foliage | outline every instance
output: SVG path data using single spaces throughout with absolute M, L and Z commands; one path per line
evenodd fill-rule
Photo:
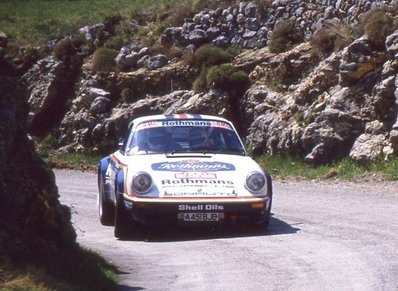
M 297 29 L 295 25 L 295 21 L 291 20 L 284 20 L 286 21 L 281 21 L 277 23 L 272 32 L 269 43 L 269 48 L 271 52 L 275 53 L 279 53 L 284 52 L 291 48 L 293 45 L 304 41 L 304 37 L 302 32 Z
M 312 113 L 310 112 L 304 113 L 306 112 L 301 111 L 297 111 L 294 116 L 294 119 L 298 125 L 302 126 L 306 126 L 313 122 L 314 121 L 314 117 Z
M 349 23 L 345 21 L 335 21 L 323 28 L 318 31 L 312 36 L 310 40 L 310 44 L 322 55 L 327 55 L 334 51 L 338 51 L 342 49 L 350 44 L 359 37 L 361 33 L 358 27 Z
M 185 18 L 189 18 L 193 16 L 194 14 L 194 8 L 189 1 L 184 1 L 178 5 L 176 6 L 178 7 L 169 7 L 168 16 L 166 20 L 167 24 L 174 26 L 181 25 L 184 21 Z
M 310 42 L 311 46 L 315 48 L 321 55 L 327 55 L 334 51 L 335 47 L 335 43 L 337 36 L 334 32 L 329 29 L 323 28 L 318 31 L 311 37 Z
M 200 91 L 205 91 L 207 88 L 207 83 L 206 79 L 207 73 L 208 68 L 206 66 L 202 66 L 201 72 L 194 82 L 192 88 L 195 93 L 202 92 Z
M 101 47 L 95 51 L 92 57 L 92 61 L 91 63 L 93 71 L 102 72 L 116 71 L 115 65 L 115 61 L 114 61 L 118 53 L 118 51 L 104 47 Z
M 378 159 L 365 164 L 360 165 L 347 158 L 340 160 L 328 165 L 313 166 L 305 162 L 302 157 L 286 155 L 270 155 L 264 154 L 254 158 L 265 170 L 269 171 L 272 176 L 280 178 L 319 179 L 337 178 L 347 180 L 352 180 L 359 179 L 370 176 L 379 176 L 387 180 L 398 181 L 398 157 L 388 160 Z M 101 155 L 96 153 L 74 153 L 64 154 L 56 153 L 50 150 L 42 150 L 50 147 L 52 142 L 50 137 L 47 141 L 48 144 L 41 147 L 40 154 L 51 167 L 58 168 L 65 168 L 79 170 L 88 170 L 95 171 Z M 248 152 L 251 154 L 249 147 Z
M 307 164 L 303 158 L 295 156 L 269 155 L 262 155 L 256 158 L 257 162 L 274 177 L 283 179 L 294 178 L 310 180 L 317 179 L 325 179 L 336 178 L 346 180 L 356 180 L 367 179 L 371 177 L 379 179 L 384 179 L 394 181 L 398 181 L 398 157 L 386 161 L 382 159 L 378 159 L 370 162 L 366 165 L 360 165 L 347 158 L 341 160 L 328 165 L 314 166 Z
M 116 287 L 117 269 L 95 253 L 81 248 L 77 248 L 72 250 L 66 250 L 54 256 L 48 257 L 42 257 L 36 261 L 32 261 L 27 263 L 12 264 L 12 263 L 0 265 L 0 290 L 35 290 L 39 291 L 62 290 L 80 291 L 87 290 L 114 290 Z
M 234 56 L 229 52 L 217 47 L 215 47 L 210 44 L 205 44 L 197 49 L 195 52 L 192 52 L 185 55 L 183 61 L 188 65 L 200 68 L 204 65 L 208 67 L 215 65 L 219 65 L 220 64 L 230 62 Z
M 49 151 L 45 151 L 39 152 L 41 156 L 48 165 L 53 168 L 64 169 L 62 168 L 69 169 L 73 169 L 85 171 L 92 170 L 96 169 L 97 164 L 101 157 L 101 155 L 97 153 L 89 152 L 91 153 L 61 153 L 51 150 Z
M 385 11 L 381 9 L 373 9 L 363 15 L 361 19 L 361 23 L 365 34 L 368 38 L 368 39 L 376 48 L 380 49 L 384 49 L 385 40 L 388 35 L 394 31 L 393 18 Z
M 229 64 L 222 64 L 220 65 L 211 67 L 208 71 L 206 76 L 206 80 L 207 86 L 212 88 L 216 88 L 227 91 L 242 92 L 246 90 L 249 84 L 249 78 L 246 72 L 236 69 L 233 65 Z
M 178 59 L 182 58 L 183 54 L 183 49 L 177 46 L 173 45 L 163 45 L 159 43 L 156 43 L 156 44 L 152 46 L 150 50 L 152 56 L 153 55 L 162 54 L 166 55 L 166 56 L 168 60 L 172 60 L 176 58 Z
M 304 112 L 300 111 L 297 111 L 294 116 L 294 119 L 297 124 L 301 125 L 304 121 Z
M 103 46 L 106 48 L 115 50 L 119 51 L 125 44 L 125 41 L 121 35 L 117 35 L 113 37 L 112 37 L 107 40 L 106 41 Z
M 76 34 L 70 37 L 66 37 L 57 42 L 53 50 L 53 53 L 56 59 L 65 59 L 70 57 L 74 55 L 78 49 L 86 43 L 86 41 L 83 35 L 81 34 Z
M 27 1 L 2 0 L 0 12 L 0 26 L 5 34 L 6 33 L 10 40 L 14 42 L 18 45 L 38 45 L 44 43 L 49 37 L 53 38 L 57 36 L 64 35 L 77 28 L 95 24 L 104 19 L 104 24 L 116 24 L 118 18 L 123 17 L 128 19 L 130 12 L 145 8 L 159 2 L 155 0 L 136 1 L 126 0 L 113 1 L 103 0 L 79 1 L 63 1 L 33 0 L 28 2 L 29 9 L 27 9 Z

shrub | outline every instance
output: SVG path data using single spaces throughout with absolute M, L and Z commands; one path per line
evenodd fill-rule
M 220 64 L 230 62 L 234 56 L 232 54 L 220 48 L 213 46 L 209 44 L 205 44 L 197 49 L 194 53 L 188 53 L 183 59 L 186 64 L 192 66 L 200 68 L 204 65 L 208 67 L 215 65 L 219 65 Z
M 68 37 L 64 38 L 58 42 L 56 44 L 53 50 L 53 53 L 56 59 L 67 59 L 76 54 L 76 53 L 81 47 L 87 43 L 86 39 L 85 38 L 82 34 L 78 33 Z
M 189 2 L 182 2 L 176 7 L 175 7 L 168 17 L 166 21 L 169 25 L 173 26 L 177 26 L 182 24 L 183 23 L 185 18 L 189 18 L 193 16 L 194 13 L 192 5 L 191 6 Z
M 65 58 L 69 56 L 72 56 L 75 52 L 75 50 L 73 46 L 72 41 L 70 38 L 65 38 L 61 40 L 55 45 L 53 52 L 55 57 L 56 58 L 60 60 Z
M 276 53 L 280 53 L 286 51 L 291 48 L 294 44 L 302 42 L 304 38 L 303 34 L 295 27 L 295 21 L 291 20 L 287 20 L 285 21 L 280 21 L 275 27 L 271 35 L 269 46 L 270 51 Z
M 315 119 L 314 115 L 310 112 L 306 113 L 302 111 L 297 111 L 294 116 L 294 119 L 297 124 L 301 126 L 307 126 L 312 123 L 313 123 Z
M 193 84 L 193 88 L 192 88 L 195 93 L 202 92 L 200 91 L 205 91 L 207 87 L 207 83 L 206 79 L 207 73 L 207 67 L 205 66 L 203 66 L 199 76 L 196 79 Z
M 123 19 L 123 16 L 119 14 L 115 14 L 117 15 L 109 15 L 105 17 L 104 21 L 105 29 L 106 31 L 110 31 L 114 32 L 114 27 L 118 25 Z
M 91 64 L 94 71 L 101 71 L 105 72 L 110 71 L 115 71 L 115 63 L 114 61 L 118 53 L 118 51 L 111 49 L 103 47 L 96 50 L 93 55 Z
M 241 92 L 245 91 L 249 84 L 249 79 L 247 73 L 241 70 L 236 69 L 235 67 L 230 64 L 223 64 L 211 67 L 208 71 L 206 77 L 206 82 L 208 87 L 212 88 L 216 88 L 227 91 Z
M 218 1 L 206 0 L 193 0 L 191 5 L 192 5 L 194 11 L 201 11 L 205 9 L 216 9 L 222 7 L 228 7 L 233 5 L 236 4 L 236 0 L 222 0 Z
M 130 88 L 123 88 L 120 95 L 121 97 L 121 101 L 122 99 L 123 103 L 130 103 L 136 100 L 136 96 L 134 95 L 134 91 Z
M 359 28 L 347 22 L 334 22 L 316 32 L 310 40 L 310 44 L 321 54 L 326 55 L 334 51 L 338 51 L 347 46 L 360 36 Z
M 122 36 L 118 35 L 113 37 L 112 37 L 105 41 L 104 46 L 105 47 L 109 49 L 120 50 L 125 44 L 125 42 Z
M 336 51 L 342 49 L 350 44 L 361 35 L 360 31 L 359 31 L 358 27 L 355 26 L 346 21 L 344 22 L 340 22 L 330 25 L 329 29 L 330 29 L 332 33 L 336 35 L 335 43 L 334 44 L 334 48 Z
M 297 111 L 294 116 L 294 119 L 297 124 L 301 126 L 303 124 L 304 120 L 304 112 L 300 111 Z
M 361 22 L 365 34 L 368 38 L 370 42 L 374 46 L 379 49 L 383 49 L 385 42 L 386 38 L 393 30 L 393 19 L 387 12 L 380 9 L 374 9 L 366 13 L 365 13 L 361 20 Z
M 168 60 L 171 60 L 175 58 L 181 59 L 183 55 L 183 49 L 180 48 L 180 47 L 172 45 L 165 45 L 161 44 L 158 42 L 159 43 L 155 43 L 150 49 L 150 53 L 153 55 L 162 54 L 166 56 Z
M 326 55 L 332 52 L 335 48 L 336 34 L 332 31 L 329 29 L 323 28 L 318 31 L 311 37 L 310 42 L 311 46 L 316 50 L 323 55 Z

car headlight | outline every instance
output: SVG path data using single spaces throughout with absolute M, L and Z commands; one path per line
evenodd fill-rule
M 148 173 L 144 172 L 139 172 L 135 174 L 132 181 L 132 186 L 135 191 L 140 194 L 146 193 L 151 189 L 152 185 L 152 179 L 150 175 Z
M 249 174 L 246 179 L 246 186 L 250 192 L 258 193 L 264 190 L 265 187 L 267 182 L 266 178 L 264 174 L 260 172 L 253 172 Z

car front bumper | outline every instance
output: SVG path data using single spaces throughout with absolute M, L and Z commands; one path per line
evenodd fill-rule
M 143 201 L 125 200 L 125 206 L 131 215 L 132 219 L 144 225 L 152 226 L 165 225 L 222 225 L 259 224 L 264 223 L 269 217 L 269 213 L 271 205 L 271 200 L 268 196 L 264 198 L 243 199 L 241 202 L 240 199 L 224 201 L 220 200 L 214 201 L 209 200 L 201 201 L 158 201 L 154 202 L 148 201 Z

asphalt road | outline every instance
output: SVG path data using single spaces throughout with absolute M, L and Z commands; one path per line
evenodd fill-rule
M 100 253 L 120 269 L 120 290 L 327 290 L 398 290 L 398 182 L 356 183 L 338 182 L 322 183 L 316 182 L 274 181 L 274 197 L 270 227 L 266 233 L 254 233 L 241 229 L 224 230 L 200 229 L 149 231 L 141 240 L 119 241 L 113 237 L 113 227 L 102 226 L 97 217 L 96 195 L 97 189 L 95 173 L 56 170 L 56 176 L 61 202 L 70 206 L 73 212 L 72 221 L 76 230 L 80 244 Z

